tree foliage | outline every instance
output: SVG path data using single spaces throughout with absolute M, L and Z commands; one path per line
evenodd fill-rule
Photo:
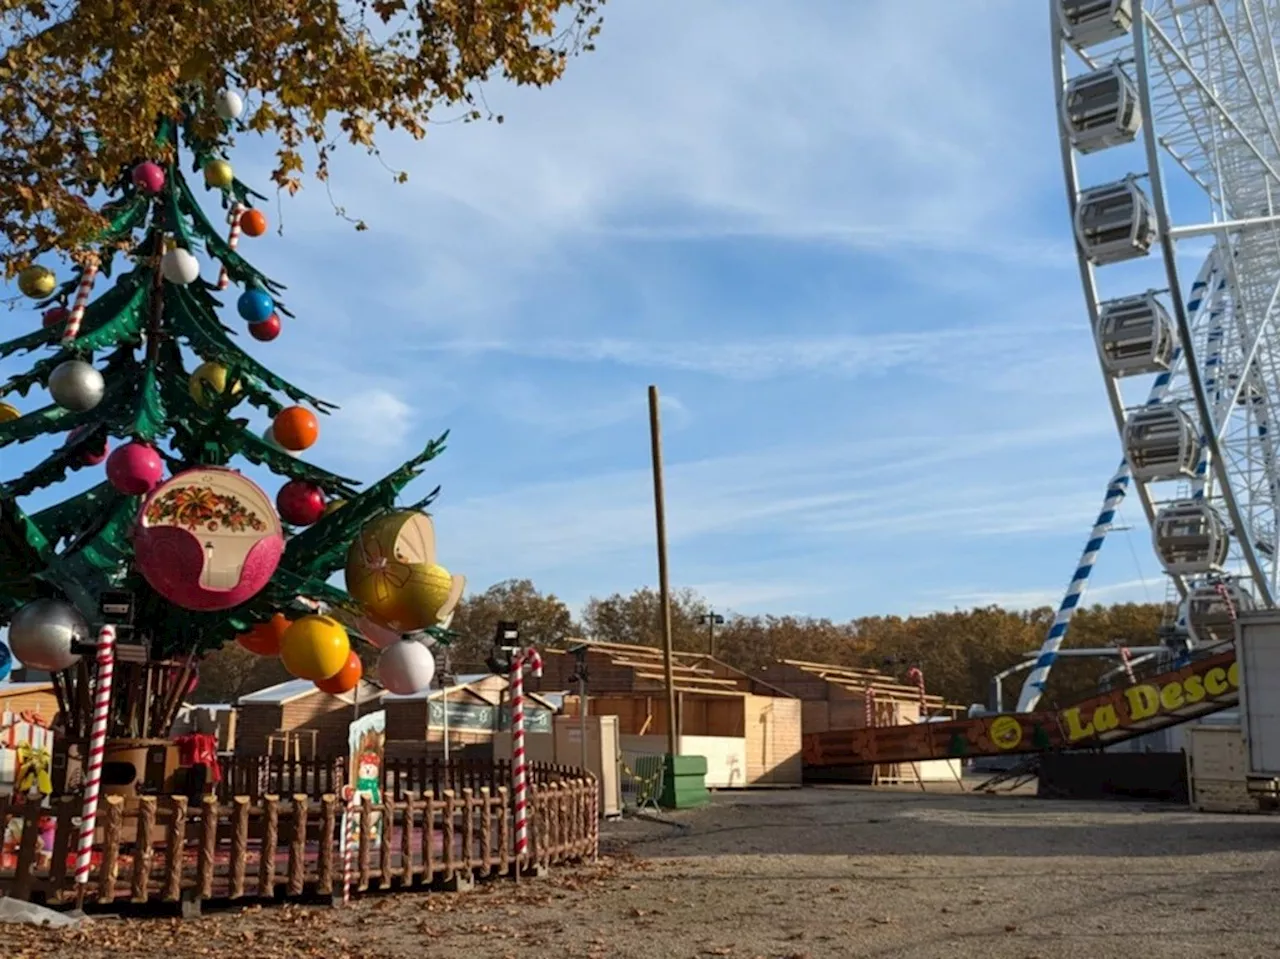
M 543 648 L 553 648 L 580 632 L 568 606 L 553 594 L 543 594 L 527 579 L 513 579 L 495 584 L 482 593 L 470 595 L 460 602 L 454 612 L 451 629 L 459 635 L 450 649 L 454 665 L 471 667 L 484 663 L 490 652 L 497 623 L 504 620 L 519 621 L 522 641 Z
M 590 49 L 600 26 L 601 0 L 254 0 L 201 0 L 197 4 L 150 0 L 6 0 L 0 7 L 0 29 L 5 45 L 0 61 L 0 253 L 9 276 L 46 250 L 73 251 L 105 230 L 108 222 L 84 200 L 141 158 L 168 159 L 154 147 L 156 117 L 177 118 L 194 95 L 208 98 L 222 88 L 250 92 L 242 130 L 272 135 L 278 144 L 273 178 L 279 187 L 295 193 L 308 166 L 319 179 L 327 178 L 330 152 L 341 139 L 375 152 L 378 128 L 399 129 L 420 140 L 440 108 L 456 107 L 464 119 L 484 119 L 476 84 L 497 75 L 517 84 L 547 85 L 561 76 L 571 55 Z

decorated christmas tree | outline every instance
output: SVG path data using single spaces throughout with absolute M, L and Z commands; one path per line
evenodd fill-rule
M 30 667 L 52 672 L 68 740 L 89 735 L 94 642 L 104 621 L 120 623 L 109 737 L 166 737 L 180 702 L 196 680 L 201 656 L 234 640 L 263 655 L 280 655 L 288 671 L 336 694 L 353 689 L 363 672 L 353 645 L 364 639 L 382 648 L 378 676 L 388 688 L 406 692 L 430 682 L 430 658 L 420 634 L 443 628 L 463 582 L 436 563 L 430 520 L 422 513 L 438 491 L 409 504 L 396 504 L 404 489 L 444 447 L 443 434 L 396 471 L 365 488 L 302 457 L 320 437 L 320 416 L 334 408 L 272 372 L 236 342 L 243 333 L 264 344 L 289 333 L 283 286 L 260 273 L 238 251 L 240 236 L 261 236 L 268 227 L 260 196 L 235 177 L 224 148 L 243 106 L 234 91 L 206 97 L 194 83 L 183 91 L 184 112 L 157 122 L 154 150 L 99 186 L 108 229 L 71 255 L 76 270 L 64 279 L 37 263 L 19 274 L 19 287 L 43 316 L 36 329 L 0 345 L 0 357 L 37 353 L 29 368 L 0 385 L 0 449 L 51 435 L 64 437 L 59 447 L 27 472 L 0 484 L 0 625 L 8 625 L 14 656 Z M 71 471 L 99 469 L 106 475 L 91 488 L 35 512 L 23 507 L 33 495 L 65 481 Z M 273 498 L 238 470 L 246 464 L 260 465 L 282 479 Z M 225 225 L 210 217 L 197 196 L 196 178 L 225 213 Z M 265 435 L 249 425 L 254 408 L 272 419 Z M 350 593 L 330 583 L 344 568 Z

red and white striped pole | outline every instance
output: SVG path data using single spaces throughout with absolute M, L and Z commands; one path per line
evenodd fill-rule
M 237 249 L 239 238 L 241 234 L 241 217 L 247 208 L 237 201 L 232 207 L 229 215 L 230 225 L 228 240 L 228 248 L 233 251 Z M 230 281 L 226 266 L 222 264 L 217 285 L 217 290 L 225 290 L 229 285 Z
M 355 857 L 357 845 L 357 838 L 356 834 L 360 824 L 360 805 L 363 798 L 359 792 L 353 792 L 352 798 L 347 802 L 342 825 L 343 845 L 343 904 L 350 903 L 351 891 L 355 877 Z
M 104 624 L 99 633 L 97 648 L 97 682 L 86 769 L 80 831 L 78 839 L 75 878 L 76 884 L 87 884 L 91 865 L 91 855 L 94 836 L 111 699 L 116 631 L 114 626 Z
M 94 283 L 99 267 L 98 259 L 94 258 L 84 266 L 80 282 L 78 286 L 72 309 L 67 319 L 62 336 L 62 344 L 68 344 L 74 341 L 78 336 Z
M 1237 618 L 1237 612 L 1226 583 L 1222 581 L 1215 582 L 1215 589 L 1223 601 L 1225 605 L 1229 619 L 1234 628 Z
M 530 666 L 533 677 L 541 677 L 543 664 L 539 653 L 530 646 L 513 655 L 509 680 L 510 689 L 512 736 L 512 769 L 515 822 L 515 863 L 518 872 L 527 854 L 528 838 L 527 768 L 525 749 L 525 730 L 523 672 L 526 664 Z
M 871 728 L 876 726 L 876 692 L 873 688 L 867 687 L 864 692 L 865 726 Z

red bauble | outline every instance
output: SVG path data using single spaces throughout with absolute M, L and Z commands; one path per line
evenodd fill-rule
M 347 662 L 338 673 L 327 679 L 316 681 L 315 685 L 319 690 L 334 695 L 342 695 L 354 689 L 362 678 L 363 670 L 361 661 L 356 652 L 352 651 L 349 655 Z
M 281 331 L 281 322 L 277 313 L 272 313 L 266 320 L 249 325 L 249 332 L 256 339 L 263 342 L 269 342 L 275 339 Z
M 326 505 L 326 501 L 323 491 L 315 485 L 299 480 L 293 480 L 283 486 L 278 493 L 276 504 L 279 515 L 287 523 L 297 526 L 309 526 L 320 520 Z
M 267 221 L 265 215 L 259 210 L 251 208 L 242 213 L 239 221 L 241 229 L 246 236 L 257 237 L 263 235 L 267 229 Z
M 104 434 L 100 449 L 87 451 L 82 454 L 80 462 L 84 466 L 98 466 L 108 458 L 109 448 L 109 441 Z M 82 438 L 89 427 L 85 426 L 75 427 L 68 435 L 67 445 L 75 444 Z
M 42 324 L 45 329 L 55 328 L 64 325 L 69 316 L 69 312 L 65 307 L 57 306 L 46 311 L 43 315 L 42 320 Z

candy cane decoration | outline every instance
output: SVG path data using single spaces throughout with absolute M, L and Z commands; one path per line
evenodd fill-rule
M 230 227 L 228 239 L 229 250 L 236 251 L 241 233 L 241 217 L 247 208 L 237 201 L 232 207 L 229 215 Z M 217 285 L 217 289 L 222 290 L 226 289 L 230 282 L 225 264 L 221 267 Z
M 1132 654 L 1127 646 L 1120 646 L 1119 653 L 1123 667 L 1127 677 L 1128 681 L 1131 685 L 1137 683 L 1132 664 Z
M 515 859 L 517 871 L 527 854 L 528 840 L 527 796 L 527 767 L 525 755 L 525 731 L 523 673 L 526 664 L 531 667 L 533 677 L 541 677 L 543 665 L 541 657 L 535 649 L 528 647 L 517 652 L 512 660 L 509 680 L 512 718 L 512 770 L 515 811 Z
M 355 874 L 355 852 L 357 847 L 356 834 L 360 823 L 359 808 L 364 796 L 355 791 L 348 802 L 344 813 L 342 828 L 343 842 L 343 904 L 349 903 Z
M 72 309 L 66 321 L 62 338 L 62 344 L 68 344 L 74 341 L 78 336 L 83 319 L 99 267 L 98 261 L 95 257 L 87 263 L 83 269 L 81 279 L 77 289 Z
M 78 839 L 75 879 L 77 884 L 85 885 L 89 877 L 93 841 L 95 830 L 112 688 L 116 631 L 114 626 L 104 625 L 100 630 L 97 647 L 98 676 L 88 754 L 80 832 Z
M 876 691 L 872 688 L 867 687 L 864 692 L 864 697 L 865 725 L 869 728 L 876 727 Z
M 907 671 L 907 679 L 916 685 L 918 692 L 920 714 L 922 719 L 927 716 L 927 702 L 925 681 L 923 673 L 919 667 L 913 666 Z

